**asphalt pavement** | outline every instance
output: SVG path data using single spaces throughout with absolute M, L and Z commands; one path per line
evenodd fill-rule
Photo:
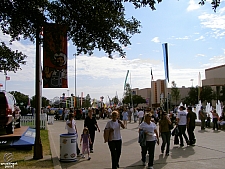
M 212 128 L 206 128 L 206 130 L 200 130 L 200 126 L 196 126 L 195 133 L 197 141 L 195 146 L 187 146 L 186 144 L 182 147 L 173 144 L 173 137 L 171 137 L 170 154 L 169 156 L 165 156 L 165 154 L 161 154 L 160 146 L 162 142 L 160 137 L 160 145 L 156 145 L 155 151 L 154 164 L 154 169 L 223 169 L 225 168 L 225 130 L 214 131 Z M 53 125 L 48 125 L 50 143 L 53 161 L 55 169 L 70 169 L 74 168 L 79 169 L 111 169 L 111 161 L 110 152 L 107 143 L 104 143 L 103 136 L 103 130 L 106 124 L 110 119 L 101 119 L 97 121 L 99 126 L 101 130 L 100 133 L 96 131 L 96 136 L 94 146 L 94 153 L 91 153 L 91 160 L 81 158 L 77 158 L 77 162 L 60 162 L 60 134 L 68 133 L 65 127 L 65 121 L 54 121 Z M 142 166 L 141 157 L 141 148 L 138 143 L 138 123 L 131 122 L 133 123 L 128 123 L 127 129 L 121 129 L 122 141 L 122 152 L 120 160 L 120 169 L 144 169 L 147 167 Z M 81 133 L 83 128 L 83 120 L 76 120 L 79 137 Z

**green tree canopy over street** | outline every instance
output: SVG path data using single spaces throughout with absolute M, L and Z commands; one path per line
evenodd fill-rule
M 106 52 L 111 57 L 113 52 L 118 52 L 120 56 L 124 57 L 125 53 L 123 47 L 131 44 L 130 40 L 131 36 L 137 33 L 140 33 L 140 22 L 132 16 L 129 16 L 130 19 L 126 19 L 125 14 L 125 3 L 128 2 L 133 4 L 135 8 L 147 7 L 148 5 L 152 10 L 156 10 L 155 5 L 163 0 L 119 0 L 115 1 L 111 0 L 76 0 L 78 1 L 70 0 L 0 0 L 0 21 L 1 29 L 3 33 L 11 36 L 11 41 L 23 39 L 28 39 L 33 42 L 35 41 L 36 31 L 41 32 L 45 23 L 53 23 L 64 24 L 68 26 L 68 39 L 71 40 L 77 49 L 77 54 L 82 53 L 91 55 L 96 47 L 97 48 Z M 214 10 L 220 5 L 220 1 L 212 0 L 212 6 Z M 199 0 L 201 5 L 204 5 L 206 0 Z

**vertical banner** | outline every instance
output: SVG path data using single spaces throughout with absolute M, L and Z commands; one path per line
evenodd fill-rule
M 81 92 L 81 108 L 82 108 L 83 96 L 83 92 Z
M 65 25 L 61 25 L 52 23 L 49 23 L 44 26 L 43 37 L 43 88 L 68 88 L 67 77 L 67 28 Z
M 127 72 L 124 85 L 124 89 L 125 91 L 127 80 L 129 72 L 129 70 L 127 70 Z
M 168 44 L 167 43 L 163 43 L 162 45 L 163 51 L 164 63 L 165 75 L 165 79 L 168 80 L 169 83 L 169 75 L 168 60 Z

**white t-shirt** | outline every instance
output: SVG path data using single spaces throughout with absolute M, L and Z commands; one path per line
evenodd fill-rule
M 177 119 L 178 118 L 179 118 L 179 122 L 178 125 L 186 125 L 187 123 L 187 113 L 183 111 L 178 111 Z
M 142 110 L 138 112 L 138 117 L 141 118 L 144 116 L 144 110 L 143 112 Z
M 67 125 L 71 123 L 71 121 L 67 120 L 66 123 L 66 128 L 68 131 L 68 133 L 76 133 L 75 127 L 76 123 L 74 119 L 72 121 L 72 128 L 71 128 Z
M 146 141 L 155 141 L 156 139 L 154 129 L 155 131 L 156 127 L 155 123 L 151 122 L 149 123 L 151 124 L 147 124 L 146 122 L 144 122 L 140 124 L 139 128 L 147 132 L 148 134 L 146 136 Z
M 114 123 L 112 120 L 108 122 L 107 123 L 105 128 L 111 128 L 115 131 L 113 131 L 113 135 L 112 140 L 121 140 L 122 138 L 120 132 L 120 126 L 121 126 L 118 122 L 118 121 L 117 119 Z

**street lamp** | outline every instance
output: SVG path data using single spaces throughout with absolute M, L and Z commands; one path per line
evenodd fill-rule
M 192 81 L 192 88 L 193 86 L 193 81 L 194 79 L 189 80 Z

